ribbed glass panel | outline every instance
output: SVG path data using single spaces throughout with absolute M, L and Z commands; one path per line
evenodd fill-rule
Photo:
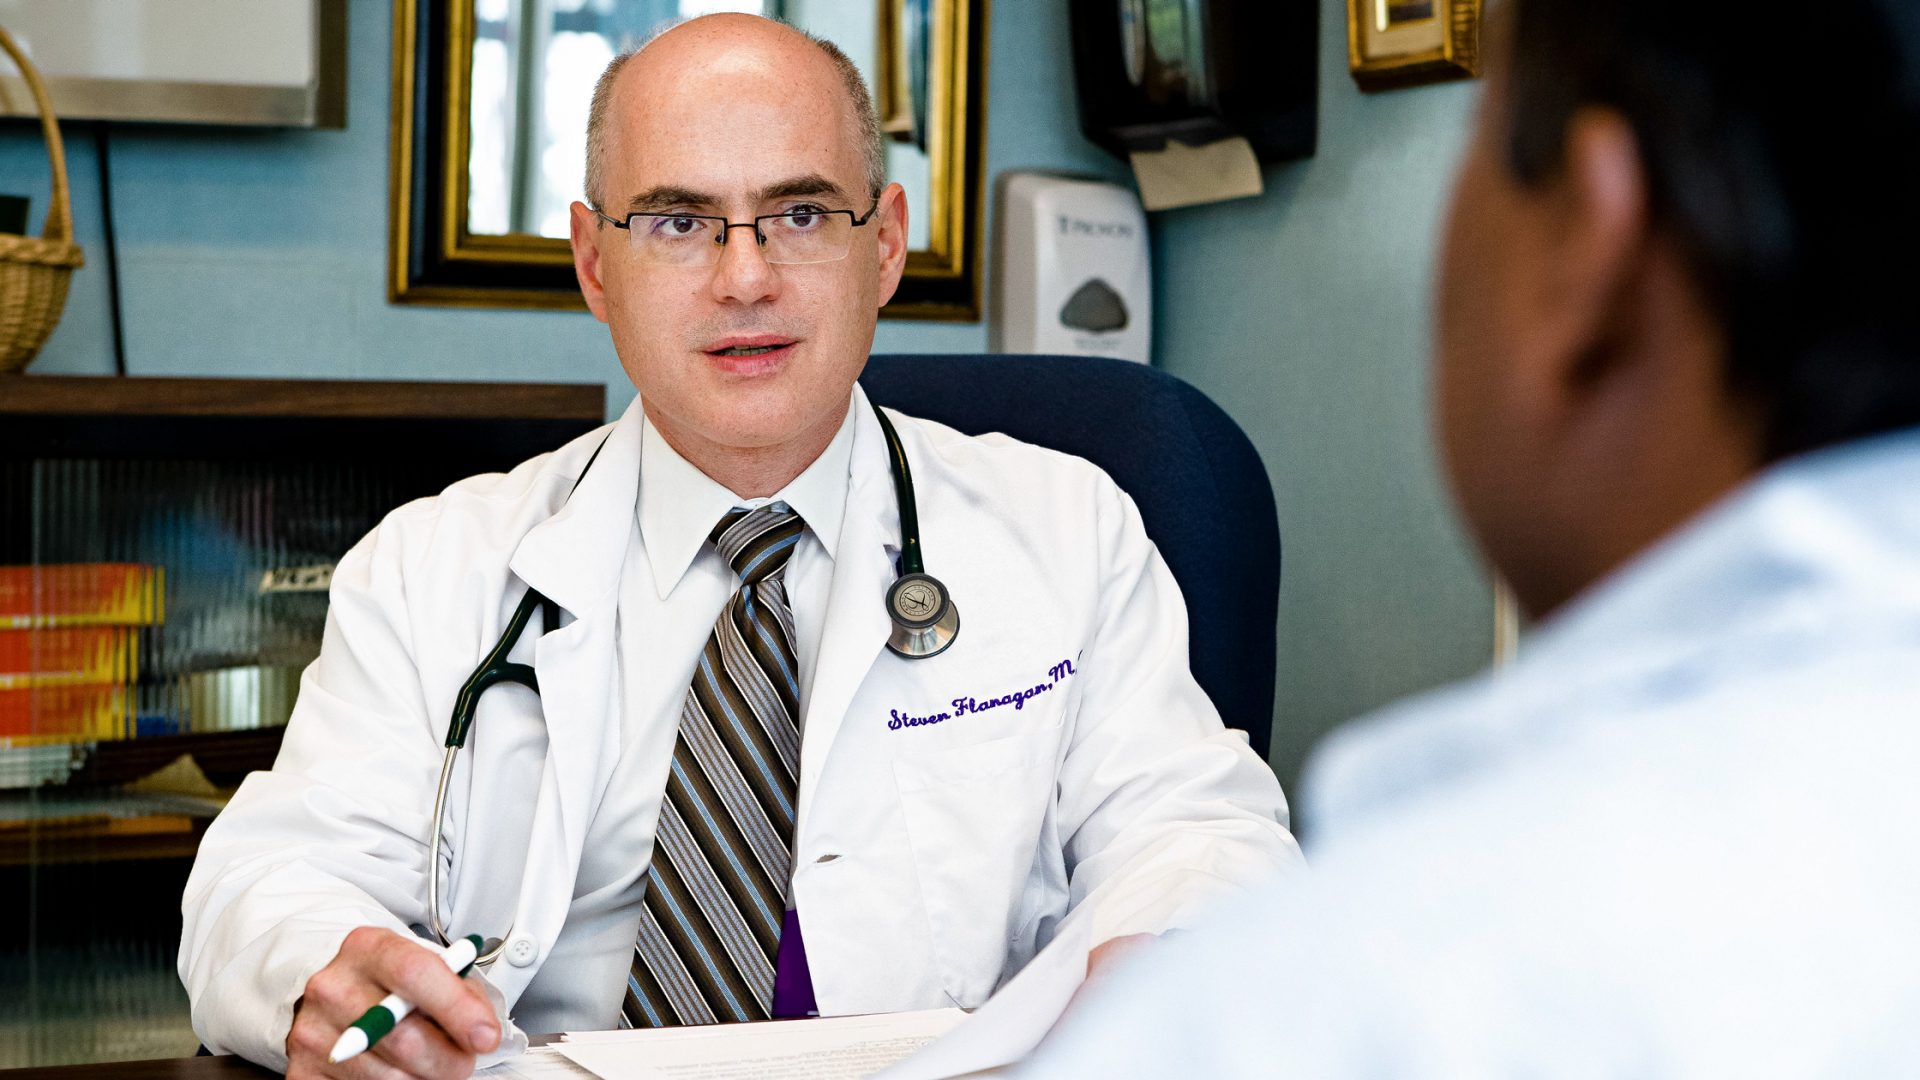
M 134 735 L 242 729 L 284 724 L 299 671 L 317 654 L 326 611 L 325 571 L 416 483 L 392 469 L 307 463 L 161 462 L 117 460 L 49 460 L 30 464 L 31 521 L 28 562 L 42 566 L 136 565 L 160 568 L 164 577 L 164 620 L 139 629 Z M 60 599 L 62 606 L 77 606 L 84 598 Z
M 191 777 L 127 787 L 83 784 L 100 745 L 127 746 L 166 735 L 249 730 L 286 722 L 302 670 L 318 653 L 326 612 L 327 569 L 395 505 L 445 484 L 446 464 L 404 466 L 282 461 L 50 460 L 0 461 L 0 573 L 37 582 L 28 615 L 11 619 L 0 604 L 0 644 L 0 718 L 0 780 L 0 917 L 16 930 L 0 939 L 0 1068 L 177 1056 L 194 1052 L 185 996 L 174 970 L 186 859 L 128 859 L 125 839 L 154 822 L 203 822 L 220 806 L 220 792 L 193 792 Z M 4 697 L 24 676 L 36 682 L 32 693 Z

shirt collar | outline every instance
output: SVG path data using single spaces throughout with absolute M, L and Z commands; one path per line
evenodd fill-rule
M 636 515 L 659 597 L 667 598 L 701 552 L 714 525 L 733 507 L 755 508 L 780 501 L 799 513 L 830 559 L 838 541 L 849 484 L 854 425 L 851 397 L 845 418 L 828 446 L 804 471 L 771 498 L 743 499 L 706 475 L 676 452 L 648 419 L 643 422 L 640 468 L 641 479 Z

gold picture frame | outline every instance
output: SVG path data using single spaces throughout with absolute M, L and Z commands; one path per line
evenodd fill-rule
M 475 0 L 394 0 L 387 277 L 389 302 L 463 307 L 584 309 L 567 240 L 519 233 L 477 234 L 467 225 L 470 81 L 474 46 Z M 902 136 L 923 143 L 929 165 L 931 206 L 914 208 L 928 224 L 928 245 L 910 250 L 902 282 L 881 318 L 976 322 L 980 316 L 984 216 L 984 131 L 988 0 L 890 0 L 882 10 L 896 31 L 917 14 L 924 31 L 924 99 L 916 108 L 927 120 Z M 914 85 L 910 57 L 886 61 L 888 84 L 900 89 Z M 885 103 L 899 113 L 903 105 L 896 95 Z
M 1480 36 L 1483 0 L 1347 0 L 1350 72 L 1361 90 L 1374 91 L 1478 76 L 1480 67 Z
M 891 140 L 911 142 L 914 126 L 911 83 L 904 51 L 901 47 L 904 19 L 900 0 L 876 0 L 876 26 L 879 43 L 875 77 L 875 102 L 881 129 Z

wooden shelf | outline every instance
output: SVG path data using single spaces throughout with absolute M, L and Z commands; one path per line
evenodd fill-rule
M 48 376 L 23 374 L 0 377 L 0 414 L 26 415 L 299 418 L 391 418 L 573 420 L 599 425 L 604 415 L 604 387 L 597 384 L 544 384 L 508 383 Z
M 146 476 L 213 477 L 190 482 L 207 488 L 241 475 L 249 496 L 244 515 L 229 520 L 208 509 L 194 520 L 214 543 L 235 541 L 273 509 L 275 526 L 304 530 L 303 545 L 324 534 L 327 554 L 342 551 L 393 505 L 436 492 L 466 476 L 506 470 L 595 429 L 605 422 L 605 388 L 589 385 L 267 379 L 208 379 L 0 375 L 0 562 L 40 561 L 37 518 L 27 509 L 50 497 L 34 478 L 72 463 L 105 462 L 101 475 L 127 476 L 123 463 L 191 462 L 199 472 L 178 473 L 166 464 Z M 148 862 L 139 872 L 167 870 L 166 860 L 192 857 L 212 811 L 204 806 L 176 813 L 174 807 L 80 805 L 80 801 L 151 773 L 188 753 L 217 788 L 228 791 L 250 772 L 272 766 L 283 728 L 130 739 L 101 743 L 62 788 L 70 806 L 57 806 L 52 795 L 0 824 L 0 866 Z M 337 477 L 373 486 L 382 502 L 376 507 L 353 503 L 361 489 L 348 490 L 339 513 L 281 514 L 279 505 L 258 495 L 285 482 L 287 500 L 313 498 Z M 132 528 L 97 558 L 165 562 L 177 556 L 154 550 L 147 532 Z M 143 498 L 197 499 L 201 490 L 163 480 L 141 481 Z
M 226 804 L 226 795 L 219 791 L 155 789 L 69 784 L 0 793 L 0 867 L 191 858 L 207 826 Z
M 141 860 L 192 858 L 211 819 L 178 814 L 158 814 L 135 817 L 95 815 L 30 822 L 0 823 L 0 866 L 79 864 Z
M 0 375 L 0 461 L 60 458 L 138 458 L 144 460 L 277 460 L 390 461 L 396 458 L 447 462 L 450 480 L 477 472 L 501 470 L 560 445 L 605 422 L 605 388 L 596 384 L 568 384 L 167 378 Z
M 249 772 L 268 769 L 276 758 L 285 730 L 282 726 L 251 730 L 156 736 L 99 742 L 84 765 L 68 780 L 71 785 L 97 787 L 124 784 L 150 774 L 185 754 L 190 755 L 212 783 L 221 789 L 236 786 Z

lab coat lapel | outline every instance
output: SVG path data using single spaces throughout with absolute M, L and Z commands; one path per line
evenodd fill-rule
M 550 941 L 564 915 L 593 809 L 607 783 L 619 751 L 619 726 L 613 717 L 615 656 L 614 628 L 620 579 L 632 525 L 638 486 L 641 417 L 637 400 L 614 428 L 566 504 L 526 534 L 511 561 L 513 572 L 561 606 L 574 620 L 539 638 L 533 657 L 548 734 L 547 776 L 543 780 L 543 802 L 550 798 L 558 809 L 560 849 L 547 869 L 565 871 L 545 876 L 544 886 L 559 893 L 561 902 L 538 904 L 540 916 L 551 915 L 553 926 L 527 927 Z M 536 836 L 534 851 L 545 842 Z
M 884 610 L 885 592 L 896 576 L 888 545 L 897 547 L 898 518 L 883 436 L 863 392 L 856 388 L 853 406 L 856 424 L 846 511 L 834 556 L 834 568 L 813 685 L 805 712 L 798 813 L 803 829 L 818 780 L 851 703 L 884 647 L 891 626 Z

